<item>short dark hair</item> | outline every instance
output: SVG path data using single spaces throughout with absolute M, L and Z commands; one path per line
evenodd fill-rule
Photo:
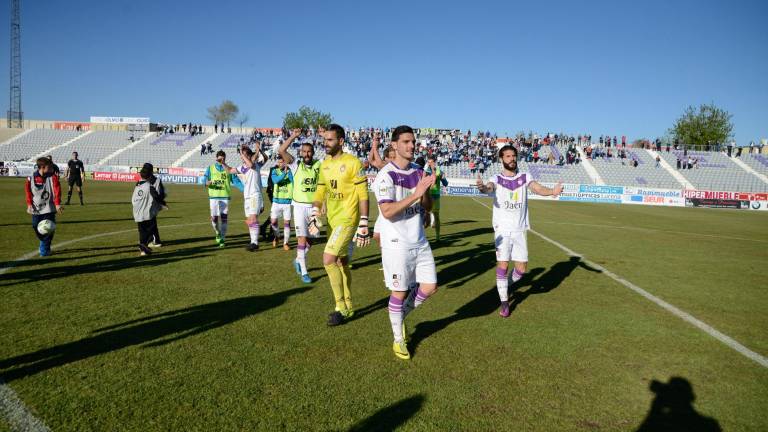
M 43 168 L 43 167 L 52 165 L 52 161 L 46 157 L 41 157 L 36 160 L 36 164 L 38 168 Z
M 430 155 L 427 157 L 427 161 L 436 161 L 436 157 L 434 155 Z
M 398 141 L 398 140 L 400 136 L 401 135 L 405 133 L 410 133 L 415 135 L 414 131 L 410 126 L 404 125 L 402 125 L 395 128 L 392 133 L 391 141 L 394 142 Z
M 342 126 L 338 125 L 339 124 L 331 123 L 333 124 L 329 124 L 326 128 L 327 131 L 333 131 L 335 134 L 337 139 L 345 139 L 345 132 Z
M 519 155 L 517 149 L 513 146 L 509 144 L 507 144 L 500 149 L 498 153 L 498 157 L 501 158 L 504 152 L 509 151 L 510 151 L 514 152 L 515 156 Z
M 310 142 L 304 142 L 300 145 L 302 146 L 306 146 L 310 147 L 313 151 L 314 153 L 314 145 Z
M 216 156 L 218 158 L 220 156 L 226 157 L 226 153 L 222 150 L 218 150 L 220 151 L 217 151 Z

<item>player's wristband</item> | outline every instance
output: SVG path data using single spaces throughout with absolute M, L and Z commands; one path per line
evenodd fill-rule
M 360 218 L 359 227 L 367 227 L 368 225 L 368 217 L 366 216 L 361 216 Z

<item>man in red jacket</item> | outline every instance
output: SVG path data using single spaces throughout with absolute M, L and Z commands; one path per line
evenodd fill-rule
M 44 157 L 36 159 L 37 170 L 31 176 L 27 178 L 25 189 L 27 208 L 27 212 L 32 215 L 32 226 L 40 242 L 39 250 L 40 256 L 47 256 L 51 254 L 51 245 L 54 233 L 42 234 L 38 231 L 38 224 L 44 220 L 50 220 L 55 223 L 56 213 L 61 213 L 62 209 L 61 204 L 61 190 L 58 176 L 54 175 L 53 170 L 53 164 L 50 159 Z

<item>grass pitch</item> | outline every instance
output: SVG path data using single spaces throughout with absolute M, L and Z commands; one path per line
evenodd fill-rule
M 138 257 L 137 233 L 130 209 L 131 184 L 86 183 L 86 206 L 72 205 L 59 217 L 53 257 L 14 261 L 38 247 L 23 205 L 22 181 L 2 178 L 0 191 L 7 204 L 0 209 L 0 266 L 7 268 L 0 278 L 0 375 L 34 414 L 54 430 L 443 430 L 617 430 L 658 429 L 662 423 L 703 430 L 715 421 L 725 430 L 768 430 L 768 370 L 536 236 L 529 233 L 529 273 L 516 287 L 513 315 L 505 320 L 498 317 L 490 210 L 470 198 L 443 198 L 443 242 L 433 246 L 440 290 L 408 318 L 413 360 L 401 362 L 393 354 L 379 254 L 376 246 L 354 252 L 353 297 L 358 313 L 353 321 L 334 329 L 324 323 L 334 304 L 321 263 L 322 244 L 312 248 L 307 259 L 314 284 L 302 284 L 291 267 L 296 250 L 287 252 L 263 243 L 259 252 L 248 253 L 241 197 L 232 200 L 228 248 L 215 248 L 205 193 L 200 187 L 168 185 L 170 209 L 159 217 L 164 247 L 151 257 Z M 768 213 L 531 201 L 531 220 L 533 228 L 720 330 L 761 355 L 768 355 L 768 298 L 765 281 L 768 258 Z

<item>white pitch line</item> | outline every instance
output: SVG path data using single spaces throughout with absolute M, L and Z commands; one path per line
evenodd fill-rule
M 719 331 L 713 327 L 671 304 L 637 286 L 600 265 L 587 259 L 581 254 L 577 253 L 558 242 L 547 237 L 533 230 L 528 230 L 537 236 L 562 250 L 570 256 L 579 257 L 586 264 L 601 271 L 607 276 L 624 286 L 656 304 L 667 311 L 698 328 L 719 341 L 762 366 L 768 368 L 768 358 L 749 349 L 732 338 Z M 472 198 L 475 202 L 491 210 L 491 207 L 473 197 Z
M 0 412 L 9 424 L 12 431 L 37 432 L 50 432 L 50 429 L 39 419 L 31 413 L 13 390 L 0 379 Z
M 11 387 L 0 379 L 0 413 L 6 420 L 13 431 L 34 432 L 50 432 L 50 430 L 44 423 L 44 422 L 33 415 Z M 128 233 L 136 233 L 135 229 L 96 234 L 58 243 L 51 248 L 58 249 L 79 242 L 93 239 L 103 237 Z M 38 252 L 34 251 L 21 256 L 16 259 L 3 268 L 0 268 L 0 276 L 14 267 L 14 263 L 28 260 L 36 256 Z M 207 225 L 208 221 L 199 223 L 179 224 L 161 226 L 162 229 L 184 227 L 198 225 Z M 41 265 L 45 262 L 41 260 Z
M 78 242 L 90 240 L 97 238 L 128 233 L 135 233 L 137 229 L 133 229 L 129 230 L 125 230 L 103 233 L 96 234 L 58 243 L 52 246 L 52 249 L 58 249 Z M 39 252 L 37 250 L 23 255 L 15 259 L 4 267 L 0 268 L 0 275 L 5 273 L 15 266 L 15 263 L 28 260 L 38 256 Z M 168 225 L 158 227 L 163 229 L 208 224 L 210 223 L 199 223 L 182 224 Z M 39 263 L 43 264 L 44 260 Z M 63 225 L 67 225 L 65 221 Z

